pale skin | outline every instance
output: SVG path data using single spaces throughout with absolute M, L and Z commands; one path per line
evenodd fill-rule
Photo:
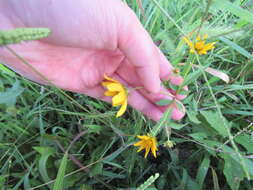
M 172 67 L 165 57 L 153 42 L 147 31 L 143 27 L 133 11 L 124 3 L 119 0 L 98 0 L 77 0 L 73 1 L 65 0 L 27 0 L 23 1 L 17 0 L 0 0 L 0 28 L 3 30 L 12 29 L 18 27 L 47 27 L 52 31 L 51 35 L 46 39 L 39 41 L 26 42 L 18 45 L 9 45 L 13 50 L 56 86 L 69 91 L 81 93 L 96 98 L 106 101 L 110 101 L 110 97 L 103 96 L 105 89 L 100 85 L 104 74 L 105 74 L 120 81 L 129 88 L 143 87 L 140 89 L 130 91 L 128 102 L 134 108 L 142 112 L 150 118 L 156 121 L 160 119 L 166 108 L 155 104 L 159 99 L 172 99 L 173 95 L 161 85 L 161 81 L 169 79 L 171 83 L 178 85 L 182 82 L 182 77 L 172 75 Z M 31 80 L 44 84 L 49 84 L 40 77 L 3 47 L 0 47 L 0 60 L 17 72 Z M 184 112 L 173 106 L 172 119 L 179 120 L 184 116 Z M 175 95 L 178 100 L 185 98 L 180 95 Z

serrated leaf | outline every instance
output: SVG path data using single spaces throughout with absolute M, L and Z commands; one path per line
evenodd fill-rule
M 211 111 L 201 111 L 201 115 L 204 116 L 204 117 L 209 124 L 209 126 L 219 133 L 221 136 L 226 137 L 228 136 L 228 133 L 225 125 L 224 122 L 228 122 L 224 119 L 226 118 L 221 119 L 223 118 L 220 118 L 224 116 L 221 116 L 220 117 L 219 113 Z M 227 123 L 225 124 L 229 125 Z
M 34 147 L 32 148 L 41 154 L 41 155 L 39 159 L 39 172 L 42 177 L 42 178 L 45 183 L 49 181 L 51 181 L 51 179 L 48 174 L 47 169 L 47 162 L 49 157 L 55 153 L 55 150 L 53 148 L 49 147 Z M 48 186 L 51 187 L 51 185 Z
M 22 93 L 24 90 L 23 86 L 22 88 L 19 81 L 16 81 L 11 88 L 9 88 L 4 92 L 0 92 L 0 104 L 4 104 L 8 106 L 8 107 L 13 106 L 16 104 L 17 97 L 22 94 Z

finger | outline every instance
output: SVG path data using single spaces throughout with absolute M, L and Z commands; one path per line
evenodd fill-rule
M 117 73 L 120 77 L 126 81 L 127 83 L 133 87 L 142 87 L 138 76 L 137 75 L 136 71 L 133 66 L 129 63 L 127 59 L 124 59 L 120 67 L 118 68 Z M 174 97 L 165 87 L 161 86 L 160 91 L 157 93 L 150 93 L 145 89 L 139 89 L 139 91 L 144 97 L 148 98 L 151 102 L 155 103 L 160 100 L 162 99 L 166 99 L 170 100 Z
M 135 66 L 136 72 L 144 86 L 147 90 L 154 93 L 159 92 L 160 88 L 160 82 L 161 84 L 159 73 L 160 73 L 159 68 L 160 56 L 154 44 L 146 30 L 142 26 L 133 12 L 129 9 L 130 14 L 128 19 L 132 21 L 127 24 L 126 28 L 121 30 L 119 38 L 119 47 L 131 64 Z
M 185 108 L 182 104 L 181 102 L 177 101 L 179 103 L 173 102 L 171 106 L 172 106 L 171 119 L 174 120 L 180 120 L 184 117 L 185 113 Z M 163 113 L 164 112 L 168 109 L 168 106 L 161 106 L 160 109 Z M 180 107 L 179 105 L 180 103 Z
M 163 87 L 162 86 L 160 93 L 157 94 L 153 93 L 148 93 L 143 89 L 138 90 L 142 95 L 152 103 L 156 105 L 156 107 L 164 113 L 168 108 L 168 106 L 159 106 L 158 103 L 161 100 L 171 100 L 171 102 L 168 103 L 171 104 L 172 104 L 172 108 L 171 119 L 175 120 L 179 120 L 183 118 L 185 114 L 185 109 L 181 103 L 180 102 L 180 107 L 174 102 L 173 101 L 178 101 L 176 100 L 172 100 L 175 98 L 174 95 L 170 94 L 170 92 L 166 89 Z
M 160 78 L 164 80 L 168 80 L 170 76 L 172 73 L 173 67 L 170 63 L 166 58 L 159 48 L 157 46 L 157 50 L 159 54 L 160 60 L 159 64 L 160 72 Z
M 137 91 L 135 90 L 131 92 L 129 96 L 129 103 L 132 107 L 141 112 L 145 115 L 149 117 L 151 119 L 155 121 L 159 121 L 161 118 L 163 114 L 163 112 L 159 109 L 160 108 L 152 103 L 141 94 Z

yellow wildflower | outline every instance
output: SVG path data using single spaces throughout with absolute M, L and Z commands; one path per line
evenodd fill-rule
M 140 146 L 140 148 L 136 151 L 139 152 L 144 149 L 145 149 L 145 158 L 146 158 L 151 148 L 152 153 L 156 159 L 156 151 L 158 150 L 157 145 L 156 137 L 153 137 L 148 134 L 149 135 L 138 136 L 136 137 L 140 139 L 140 141 L 139 141 L 133 145 L 136 146 Z
M 119 117 L 123 115 L 126 110 L 127 106 L 127 98 L 128 94 L 126 89 L 120 82 L 105 75 L 104 77 L 105 79 L 102 83 L 103 86 L 107 88 L 107 91 L 103 94 L 106 96 L 112 96 L 112 106 L 114 107 L 121 106 L 118 112 L 117 113 L 116 117 Z
M 195 43 L 191 42 L 188 38 L 185 37 L 183 38 L 184 40 L 190 48 L 190 53 L 194 53 L 195 51 L 200 55 L 207 54 L 207 50 L 208 51 L 215 48 L 214 43 L 215 45 L 215 42 L 211 43 L 207 43 L 206 45 L 205 41 L 209 35 L 205 34 L 202 39 L 200 35 L 196 38 L 196 42 Z

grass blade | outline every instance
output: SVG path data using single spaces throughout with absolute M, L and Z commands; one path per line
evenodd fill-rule
M 58 171 L 56 180 L 53 187 L 53 190 L 62 190 L 63 188 L 63 181 L 64 177 L 67 164 L 67 159 L 68 155 L 67 151 L 64 155 L 64 156 L 61 162 L 60 167 Z

